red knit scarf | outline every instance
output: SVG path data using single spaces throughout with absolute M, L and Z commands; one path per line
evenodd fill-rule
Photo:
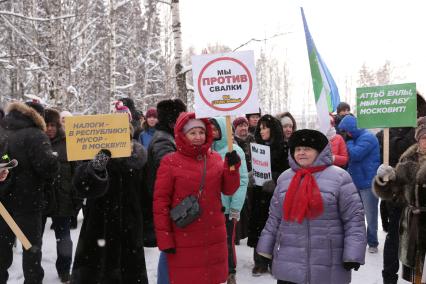
M 321 195 L 316 180 L 312 174 L 323 170 L 328 166 L 316 166 L 318 167 L 302 168 L 298 169 L 292 179 L 285 197 L 283 206 L 284 220 L 292 222 L 297 221 L 298 223 L 302 223 L 303 219 L 306 218 L 312 219 L 322 214 L 324 209 Z

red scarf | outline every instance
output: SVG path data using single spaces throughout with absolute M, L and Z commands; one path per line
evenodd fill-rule
M 328 166 L 316 166 L 318 167 L 302 168 L 298 169 L 292 179 L 285 197 L 283 206 L 284 220 L 292 222 L 297 221 L 298 223 L 302 223 L 303 219 L 306 218 L 312 219 L 322 214 L 324 209 L 321 194 L 315 179 L 313 173 L 324 170 Z

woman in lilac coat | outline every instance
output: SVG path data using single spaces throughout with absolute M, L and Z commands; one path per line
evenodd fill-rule
M 314 130 L 305 129 L 294 132 L 289 141 L 290 154 L 289 159 L 291 168 L 280 175 L 270 204 L 269 217 L 260 237 L 257 247 L 257 252 L 265 257 L 272 258 L 272 273 L 278 280 L 277 284 L 288 283 L 343 284 L 351 282 L 351 269 L 357 270 L 364 263 L 366 244 L 366 235 L 363 206 L 359 194 L 356 189 L 349 174 L 344 170 L 333 165 L 331 148 L 326 137 L 321 133 Z

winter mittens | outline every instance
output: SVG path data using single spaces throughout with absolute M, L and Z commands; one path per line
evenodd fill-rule
M 351 271 L 349 270 L 354 269 L 355 271 L 359 271 L 358 270 L 360 266 L 360 264 L 356 262 L 345 262 L 344 261 L 343 266 L 347 271 Z
M 229 167 L 234 166 L 241 162 L 241 160 L 239 156 L 238 155 L 234 149 L 232 152 L 227 152 L 225 156 L 225 160 L 227 161 Z
M 109 150 L 105 149 L 101 149 L 91 161 L 89 162 L 91 167 L 96 171 L 100 172 L 105 171 L 107 163 L 111 157 L 111 153 Z
M 381 180 L 383 180 L 384 177 L 387 176 L 389 180 L 395 180 L 396 176 L 395 171 L 391 166 L 383 164 L 381 164 L 377 170 L 377 177 Z
M 265 181 L 262 187 L 262 190 L 265 192 L 273 194 L 272 193 L 274 192 L 276 185 L 274 181 L 272 180 L 268 180 L 266 181 Z

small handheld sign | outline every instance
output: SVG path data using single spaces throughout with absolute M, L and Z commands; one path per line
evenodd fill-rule
M 268 146 L 254 143 L 250 143 L 251 156 L 252 160 L 252 164 L 253 176 L 255 180 L 255 185 L 261 186 L 267 181 L 272 179 L 272 175 L 270 157 L 270 147 Z

